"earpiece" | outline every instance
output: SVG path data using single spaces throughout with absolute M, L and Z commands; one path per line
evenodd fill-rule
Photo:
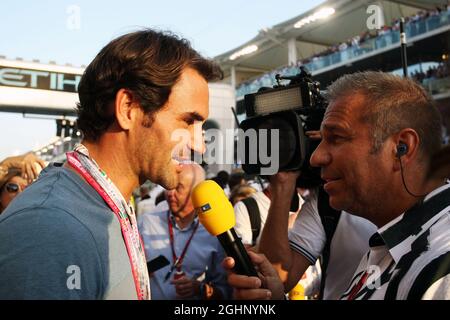
M 420 198 L 421 197 L 423 197 L 427 194 L 422 195 L 418 195 L 413 193 L 407 188 L 404 177 L 402 161 L 401 157 L 406 154 L 407 154 L 408 150 L 408 146 L 407 144 L 403 142 L 399 142 L 398 146 L 397 144 L 397 149 L 396 156 L 399 160 L 401 172 L 402 181 L 406 191 L 412 196 Z
M 397 147 L 397 151 L 396 156 L 399 158 L 404 155 L 408 152 L 408 147 L 404 142 L 400 142 Z

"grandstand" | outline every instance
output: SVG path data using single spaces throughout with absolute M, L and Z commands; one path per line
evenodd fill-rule
M 390 72 L 398 72 L 401 68 L 399 21 L 400 17 L 405 17 L 405 29 L 408 46 L 407 50 L 408 56 L 409 74 L 421 82 L 434 97 L 443 116 L 448 132 L 450 132 L 450 76 L 449 72 L 450 32 L 450 3 L 446 0 L 390 0 L 372 1 L 328 0 L 310 10 L 272 27 L 261 30 L 254 38 L 236 48 L 215 57 L 225 72 L 224 81 L 236 87 L 237 110 L 241 117 L 244 112 L 242 100 L 245 94 L 256 92 L 261 87 L 274 85 L 276 73 L 288 75 L 297 74 L 299 66 L 304 65 L 311 71 L 315 79 L 321 83 L 323 89 L 343 74 L 366 70 L 380 70 Z

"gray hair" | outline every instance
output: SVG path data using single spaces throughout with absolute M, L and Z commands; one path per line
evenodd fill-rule
M 367 71 L 344 75 L 327 88 L 327 98 L 330 102 L 341 98 L 348 97 L 353 94 L 362 94 L 365 99 L 365 108 L 362 114 L 362 120 L 370 125 L 370 132 L 373 139 L 373 153 L 378 152 L 384 141 L 390 136 L 405 128 L 412 128 L 418 133 L 420 141 L 419 150 L 428 159 L 441 148 L 441 116 L 432 99 L 422 86 L 410 79 L 383 72 Z
M 194 188 L 196 185 L 205 180 L 206 175 L 204 170 L 200 165 L 195 162 L 191 161 L 184 163 L 180 175 L 185 176 L 190 180 L 192 181 L 191 184 L 191 188 Z

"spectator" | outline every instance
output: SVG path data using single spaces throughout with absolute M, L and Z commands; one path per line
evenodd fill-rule
M 37 157 L 34 153 L 30 152 L 20 156 L 10 157 L 3 160 L 0 164 L 0 214 L 2 213 L 14 198 L 18 195 L 32 182 L 37 178 L 40 172 L 46 165 L 44 161 Z
M 3 212 L 13 199 L 17 196 L 27 187 L 28 183 L 25 179 L 20 176 L 20 171 L 10 171 L 10 173 L 3 179 L 3 183 L 0 183 L 0 214 Z
M 156 300 L 187 299 L 220 299 L 229 297 L 230 290 L 226 283 L 225 272 L 221 266 L 221 262 L 224 257 L 224 252 L 217 238 L 210 235 L 199 221 L 190 198 L 192 190 L 197 184 L 204 180 L 205 174 L 202 168 L 196 164 L 186 164 L 179 174 L 179 182 L 175 189 L 166 192 L 170 209 L 160 212 L 146 213 L 143 217 L 140 229 L 145 245 L 147 259 L 151 260 L 162 254 L 173 263 L 153 273 L 151 280 L 152 298 Z M 175 276 L 178 271 L 178 277 Z
M 226 194 L 228 198 L 230 194 L 230 190 L 228 186 L 229 174 L 229 173 L 223 170 L 217 173 L 217 176 L 212 179 L 214 181 L 221 186 L 222 190 L 223 188 L 225 193 Z
M 231 202 L 233 206 L 238 202 L 243 200 L 249 197 L 256 192 L 256 190 L 250 186 L 249 186 L 245 184 L 239 184 L 241 185 L 237 185 L 232 189 L 230 197 L 230 202 Z
M 232 190 L 237 186 L 246 184 L 245 174 L 242 172 L 233 172 L 230 176 L 228 183 L 229 189 Z
M 41 159 L 37 157 L 34 153 L 30 152 L 20 156 L 9 157 L 0 162 L 0 183 L 4 182 L 8 175 L 9 171 L 17 171 L 21 173 L 22 178 L 26 179 L 28 183 L 33 182 L 38 176 L 41 170 L 46 167 L 46 163 Z

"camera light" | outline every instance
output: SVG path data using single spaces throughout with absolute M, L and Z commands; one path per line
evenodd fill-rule
M 300 88 L 298 86 L 288 89 L 264 92 L 259 93 L 255 95 L 254 108 L 256 115 L 266 114 L 276 112 L 289 110 L 303 106 Z

